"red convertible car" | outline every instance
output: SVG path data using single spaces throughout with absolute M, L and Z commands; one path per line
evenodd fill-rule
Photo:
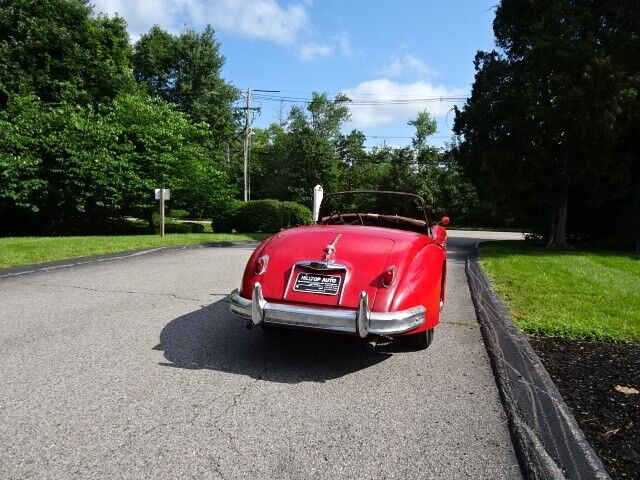
M 434 328 L 438 323 L 445 296 L 446 268 L 446 216 L 436 225 L 432 219 L 431 210 L 420 196 L 396 192 L 359 191 L 330 193 L 322 199 L 317 224 L 285 230 L 263 241 L 252 254 L 245 269 L 240 289 L 232 292 L 230 298 L 232 312 L 250 321 L 248 325 L 276 326 L 320 330 L 356 335 L 375 341 L 380 337 L 407 337 L 415 347 L 426 348 L 432 343 Z

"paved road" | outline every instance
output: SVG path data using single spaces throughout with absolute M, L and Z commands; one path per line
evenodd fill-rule
M 370 352 L 356 339 L 291 331 L 275 333 L 246 330 L 244 324 L 230 315 L 225 295 L 238 284 L 242 268 L 252 249 L 245 247 L 173 249 L 127 258 L 0 279 L 0 478 L 305 478 L 520 478 L 520 473 L 468 291 L 464 270 L 465 247 L 482 238 L 518 238 L 514 234 L 451 233 L 448 294 L 444 323 L 437 328 L 434 343 L 427 351 L 415 352 L 392 346 L 383 351 Z

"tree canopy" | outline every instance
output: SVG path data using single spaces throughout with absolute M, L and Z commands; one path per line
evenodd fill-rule
M 635 3 L 631 13 L 629 2 L 606 2 L 555 0 L 532 2 L 521 0 L 502 0 L 496 11 L 494 29 L 498 51 L 478 53 L 475 60 L 476 76 L 471 95 L 463 109 L 457 112 L 454 130 L 465 139 L 458 149 L 458 158 L 484 198 L 493 196 L 502 211 L 545 234 L 550 246 L 563 247 L 566 243 L 568 228 L 571 235 L 586 234 L 595 227 L 594 216 L 628 198 L 633 182 L 633 158 L 637 159 L 638 151 L 628 154 L 626 159 L 615 153 L 626 142 L 621 139 L 637 134 L 637 126 L 631 118 L 626 103 L 636 102 L 638 66 L 620 57 L 618 49 L 634 49 L 637 58 L 637 22 L 626 20 L 627 32 L 620 31 L 621 16 L 640 19 L 639 7 Z
M 233 134 L 232 104 L 236 90 L 219 77 L 223 61 L 211 27 L 198 34 L 188 31 L 175 38 L 155 27 L 138 42 L 135 51 L 130 44 L 124 20 L 94 14 L 88 2 L 80 0 L 16 0 L 2 3 L 0 10 L 0 92 L 0 219 L 8 233 L 57 233 L 97 231 L 125 214 L 151 219 L 154 187 L 174 188 L 174 204 L 200 216 L 231 195 L 227 174 L 221 163 L 223 146 Z M 140 50 L 147 62 L 140 71 Z M 171 44 L 163 50 L 163 39 Z
M 1 0 L 0 5 L 0 86 L 3 96 L 1 105 L 6 105 L 10 93 L 35 93 L 43 102 L 97 103 L 114 99 L 121 92 L 131 93 L 136 88 L 130 61 L 131 51 L 125 21 L 118 17 L 93 16 L 87 0 Z

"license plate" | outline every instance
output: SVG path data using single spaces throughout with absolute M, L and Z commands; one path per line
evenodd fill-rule
M 336 295 L 339 291 L 341 280 L 341 276 L 326 275 L 322 275 L 302 272 L 297 275 L 293 290 L 299 292 L 303 292 L 328 295 Z

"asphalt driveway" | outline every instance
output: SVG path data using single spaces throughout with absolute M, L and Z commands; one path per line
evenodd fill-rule
M 464 269 L 467 247 L 482 238 L 520 238 L 515 234 L 480 232 L 452 232 L 449 246 L 448 289 L 443 323 L 437 328 L 433 345 L 423 352 L 407 351 L 392 345 L 380 351 L 370 351 L 357 339 L 291 331 L 277 332 L 251 331 L 229 313 L 226 294 L 237 286 L 251 247 L 200 247 L 169 250 L 0 279 L 0 478 L 400 478 L 520 478 L 520 472 L 470 297 Z

